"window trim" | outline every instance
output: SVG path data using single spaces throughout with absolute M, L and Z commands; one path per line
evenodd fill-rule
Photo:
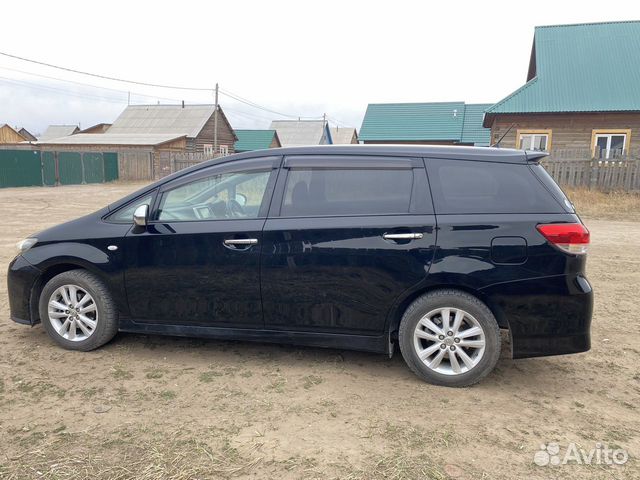
M 212 144 L 205 143 L 204 145 L 203 143 L 203 154 L 208 155 L 214 155 L 215 153 L 214 149 L 214 145 Z
M 285 160 L 278 176 L 268 215 L 268 218 L 291 219 L 353 217 L 398 216 L 417 216 L 434 215 L 434 206 L 428 176 L 423 159 L 407 157 L 411 163 L 403 163 L 400 167 L 396 165 L 388 166 L 375 162 L 369 165 L 358 157 L 357 162 L 337 165 L 318 164 L 310 162 L 296 162 L 292 165 Z M 280 213 L 284 204 L 286 187 L 291 170 L 342 170 L 411 170 L 413 178 L 409 200 L 409 211 L 396 213 L 377 213 L 335 214 L 288 216 L 284 216 Z M 429 195 L 428 199 L 430 208 L 428 212 L 419 212 L 411 211 L 415 206 L 414 195 L 417 184 L 420 180 L 416 174 L 415 170 L 422 170 L 424 174 L 425 186 Z M 317 155 L 314 160 L 323 157 Z M 298 155 L 294 159 L 301 159 Z M 295 157 L 287 157 L 291 160 Z
M 543 151 L 549 152 L 551 151 L 552 141 L 552 129 L 517 129 L 516 134 L 516 148 L 521 150 L 522 142 L 522 135 L 547 135 L 547 140 L 546 149 Z
M 165 183 L 158 188 L 154 202 L 150 207 L 149 224 L 157 224 L 197 222 L 248 220 L 265 219 L 268 215 L 269 208 L 274 196 L 276 180 L 279 176 L 279 170 L 282 160 L 281 155 L 249 158 L 235 162 L 226 162 L 201 169 Z M 239 172 L 250 172 L 252 171 L 269 171 L 270 175 L 266 185 L 263 200 L 258 212 L 258 216 L 254 218 L 206 219 L 175 221 L 159 220 L 158 216 L 163 197 L 169 192 L 186 184 L 214 175 Z
M 631 129 L 593 129 L 591 139 L 591 154 L 594 159 L 595 157 L 595 152 L 596 144 L 598 136 L 603 136 L 624 135 L 625 139 L 623 145 L 623 153 L 628 152 L 631 144 Z M 606 152 L 606 156 L 601 160 L 609 160 L 610 148 L 610 138 L 607 143 L 608 147 Z

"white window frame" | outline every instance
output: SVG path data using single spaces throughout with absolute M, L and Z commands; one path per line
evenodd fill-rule
M 612 136 L 623 136 L 623 147 L 622 149 L 623 155 L 626 150 L 627 140 L 627 133 L 596 133 L 594 139 L 594 154 L 597 147 L 598 139 L 602 138 L 606 138 L 607 140 L 604 159 L 610 159 Z
M 219 152 L 221 156 L 225 156 L 229 155 L 229 149 L 227 145 L 220 145 L 219 148 Z
M 533 145 L 536 137 L 545 137 L 545 149 L 542 151 L 549 152 L 550 148 L 550 140 L 551 136 L 549 132 L 537 132 L 519 131 L 518 136 L 519 148 L 523 150 L 532 150 Z
M 214 151 L 213 144 L 203 144 L 203 153 L 206 154 L 213 155 L 214 153 Z

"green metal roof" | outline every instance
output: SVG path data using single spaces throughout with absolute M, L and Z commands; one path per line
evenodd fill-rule
M 382 141 L 447 141 L 471 143 L 489 144 L 490 131 L 482 127 L 482 119 L 484 110 L 492 104 L 483 104 L 467 105 L 463 102 L 440 102 L 438 103 L 413 103 L 369 104 L 367 108 L 359 136 L 359 140 Z M 465 117 L 468 110 L 470 117 Z
M 242 152 L 266 149 L 270 148 L 272 142 L 276 134 L 276 130 L 234 130 L 238 139 L 235 143 L 235 152 Z
M 603 111 L 640 111 L 640 21 L 600 23 L 536 27 L 527 80 L 526 84 L 488 109 L 485 126 L 489 124 L 493 114 L 500 113 L 596 112 Z
M 490 129 L 482 127 L 485 110 L 493 104 L 465 104 L 463 127 L 461 139 L 461 143 L 472 143 L 476 145 L 482 146 L 490 144 Z

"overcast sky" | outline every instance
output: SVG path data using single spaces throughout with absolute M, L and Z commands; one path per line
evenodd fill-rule
M 97 3 L 62 1 L 5 2 L 0 31 L 0 51 L 65 67 L 140 82 L 212 89 L 217 81 L 222 89 L 283 114 L 315 117 L 326 113 L 330 119 L 359 128 L 368 103 L 449 101 L 496 102 L 525 82 L 535 25 L 640 19 L 640 1 L 537 1 L 532 4 L 511 1 L 331 1 L 258 1 L 206 2 L 202 1 L 142 2 L 109 0 Z M 50 123 L 81 124 L 83 128 L 99 122 L 112 122 L 126 105 L 129 91 L 132 103 L 214 103 L 211 92 L 193 92 L 132 85 L 73 74 L 0 56 L 0 123 L 23 126 L 38 134 Z M 266 128 L 272 119 L 285 118 L 223 96 L 219 100 L 234 128 Z M 59 80 L 67 80 L 105 88 L 97 88 Z

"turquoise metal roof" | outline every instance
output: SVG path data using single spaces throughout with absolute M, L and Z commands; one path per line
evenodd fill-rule
M 463 142 L 464 132 L 468 132 L 465 142 L 476 143 L 475 138 L 479 139 L 479 143 L 489 143 L 489 130 L 482 127 L 482 117 L 484 109 L 492 104 L 467 105 L 463 102 L 441 102 L 437 103 L 404 103 L 382 104 L 369 104 L 361 128 L 359 139 L 365 141 L 444 141 Z M 466 120 L 466 112 L 469 107 L 471 117 Z
M 473 143 L 474 145 L 485 146 L 490 145 L 490 129 L 482 127 L 485 110 L 493 104 L 465 104 L 463 127 L 461 139 L 461 143 Z
M 266 149 L 270 148 L 271 144 L 276 133 L 275 130 L 234 130 L 238 139 L 235 144 L 235 152 L 242 152 Z
M 489 124 L 492 116 L 497 113 L 532 113 L 622 111 L 640 111 L 640 21 L 584 24 L 536 27 L 528 76 L 526 84 L 488 109 L 485 126 Z

